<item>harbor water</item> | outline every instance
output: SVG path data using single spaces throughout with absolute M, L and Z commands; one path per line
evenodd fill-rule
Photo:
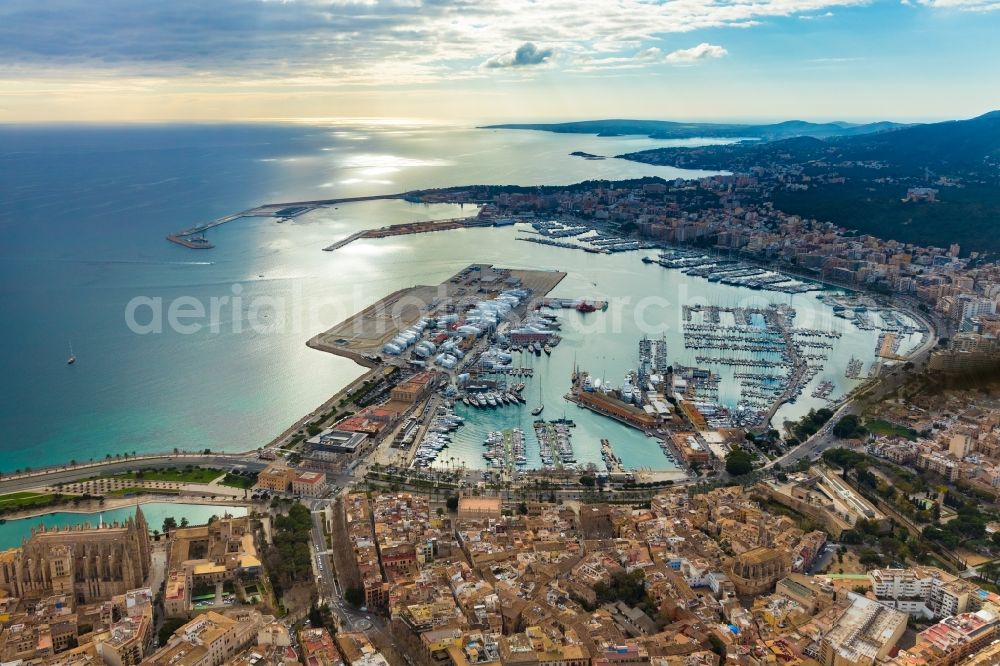
M 0 360 L 4 400 L 0 401 L 0 472 L 134 451 L 205 450 L 244 451 L 260 446 L 363 372 L 354 362 L 307 348 L 304 341 L 393 291 L 416 284 L 437 284 L 472 262 L 566 271 L 553 296 L 608 298 L 608 313 L 561 312 L 563 341 L 549 357 L 533 358 L 537 376 L 527 384 L 528 407 L 502 409 L 471 420 L 447 454 L 479 467 L 484 433 L 517 422 L 533 444 L 529 410 L 541 387 L 546 419 L 565 415 L 578 423 L 573 439 L 579 461 L 600 463 L 599 439 L 607 437 L 628 468 L 669 466 L 653 439 L 563 402 L 574 364 L 617 385 L 637 361 L 637 342 L 643 333 L 667 335 L 672 363 L 694 363 L 682 344 L 680 321 L 682 304 L 791 303 L 799 312 L 796 325 L 844 327 L 826 371 L 817 377 L 835 383 L 834 396 L 847 389 L 844 367 L 852 355 L 871 362 L 878 334 L 857 330 L 809 293 L 790 296 L 721 285 L 640 261 L 640 252 L 599 256 L 518 241 L 518 227 L 471 229 L 359 241 L 330 254 L 321 248 L 358 230 L 412 220 L 454 217 L 472 212 L 468 207 L 376 201 L 318 210 L 281 224 L 272 219 L 241 219 L 210 232 L 214 250 L 189 250 L 163 240 L 171 231 L 265 202 L 391 192 L 415 188 L 475 183 L 565 184 L 593 178 L 698 177 L 701 173 L 616 160 L 585 160 L 568 155 L 574 150 L 611 155 L 670 142 L 445 127 L 303 126 L 1 129 L 0 184 L 7 203 L 0 215 L 5 241 L 0 246 L 0 333 L 5 351 Z M 127 309 L 137 298 L 166 310 L 181 299 L 220 308 L 217 325 L 182 331 L 136 332 L 127 323 Z M 801 399 L 778 414 L 793 418 L 819 403 L 808 398 L 809 386 Z M 151 305 L 139 311 L 140 324 L 153 324 Z M 70 343 L 78 362 L 65 365 Z M 724 381 L 719 398 L 731 399 Z
M 22 541 L 30 537 L 32 530 L 44 526 L 48 529 L 63 528 L 87 524 L 94 526 L 99 524 L 123 523 L 135 515 L 135 506 L 131 506 L 92 513 L 58 512 L 32 518 L 7 520 L 6 524 L 0 525 L 0 549 L 19 547 Z M 183 517 L 192 525 L 205 524 L 212 515 L 220 516 L 226 513 L 233 516 L 244 516 L 247 512 L 245 507 L 174 503 L 170 502 L 150 502 L 140 505 L 151 530 L 162 531 L 164 519 L 172 516 L 178 524 Z

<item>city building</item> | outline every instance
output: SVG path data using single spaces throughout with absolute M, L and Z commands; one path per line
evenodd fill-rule
M 890 609 L 879 603 L 853 593 L 849 593 L 849 604 L 837 618 L 832 630 L 823 636 L 819 661 L 825 666 L 868 666 L 888 656 L 904 633 L 907 625 L 907 617 L 905 613 Z

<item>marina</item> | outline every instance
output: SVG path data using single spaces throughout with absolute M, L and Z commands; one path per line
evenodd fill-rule
M 493 431 L 488 434 L 483 444 L 485 448 L 483 455 L 487 469 L 497 470 L 509 477 L 519 467 L 524 467 L 527 463 L 524 432 L 519 428 L 512 428 L 499 431 Z
M 694 250 L 670 248 L 661 253 L 658 258 L 643 257 L 643 262 L 657 264 L 665 268 L 676 269 L 688 275 L 705 279 L 710 282 L 759 290 L 774 291 L 792 294 L 796 294 L 823 289 L 820 285 L 783 274 L 779 272 L 757 267 L 741 262 L 704 254 Z
M 533 426 L 539 449 L 539 455 L 543 469 L 572 469 L 576 467 L 577 462 L 571 442 L 571 428 L 575 427 L 575 422 L 562 419 L 554 421 L 535 420 Z
M 516 427 L 488 430 L 486 464 L 509 470 L 531 464 L 543 469 L 575 465 L 577 459 L 562 456 L 558 445 L 565 433 L 552 434 L 547 427 L 536 428 L 546 404 L 542 388 L 546 381 L 527 360 L 551 357 L 564 338 L 561 312 L 573 312 L 578 316 L 607 311 L 611 301 L 598 295 L 584 297 L 546 296 L 560 280 L 533 288 L 497 289 L 493 300 L 481 301 L 451 286 L 462 282 L 469 269 L 436 289 L 416 287 L 393 294 L 364 315 L 369 318 L 400 303 L 440 298 L 441 294 L 465 303 L 445 310 L 396 313 L 397 327 L 367 339 L 365 323 L 345 322 L 341 329 L 353 337 L 329 332 L 310 341 L 310 345 L 369 363 L 383 353 L 415 367 L 447 371 L 454 386 L 446 406 L 455 409 L 447 420 L 441 414 L 423 437 L 412 460 L 415 467 L 440 466 L 444 449 L 450 449 L 466 417 L 474 421 L 491 412 L 525 413 Z M 650 436 L 662 431 L 666 397 L 681 396 L 687 403 L 685 418 L 694 415 L 711 427 L 765 427 L 785 405 L 796 403 L 809 385 L 808 399 L 829 403 L 836 387 L 829 379 L 816 380 L 843 336 L 843 327 L 796 326 L 797 309 L 790 303 L 764 303 L 748 305 L 681 305 L 681 341 L 673 358 L 666 339 L 641 338 L 637 356 L 626 363 L 625 379 L 620 388 L 574 369 L 574 388 L 548 405 L 570 403 Z M 764 269 L 687 250 L 665 249 L 655 258 L 643 257 L 643 263 L 664 268 L 728 288 L 784 292 L 791 298 L 817 286 Z M 534 220 L 530 234 L 512 239 L 607 254 L 650 248 L 634 246 L 619 237 L 569 223 Z M 418 223 L 406 223 L 353 233 L 328 249 L 338 249 L 359 238 L 372 240 L 466 227 L 474 218 L 456 218 Z M 895 361 L 901 342 L 894 333 L 917 329 L 890 313 L 876 321 L 887 327 L 874 344 L 878 355 Z M 519 437 L 518 453 L 509 455 L 514 429 L 525 433 L 524 419 L 529 413 L 539 442 L 537 457 L 531 456 Z M 851 321 L 859 331 L 876 331 L 864 304 L 852 303 L 857 311 Z M 515 325 L 503 321 L 506 311 L 531 303 Z M 459 334 L 477 342 L 473 347 L 461 344 Z M 823 305 L 842 307 L 842 301 L 827 302 L 821 293 Z M 841 377 L 855 380 L 853 365 Z M 606 448 L 600 443 L 599 454 L 606 467 Z M 602 388 L 584 387 L 584 381 Z
M 818 299 L 796 300 L 796 293 L 788 293 L 786 304 L 743 295 L 739 305 L 681 305 L 676 332 L 633 338 L 628 351 L 604 344 L 606 337 L 589 338 L 584 332 L 588 321 L 600 325 L 611 309 L 601 272 L 593 273 L 591 262 L 629 263 L 627 255 L 612 254 L 583 260 L 572 283 L 563 285 L 563 272 L 514 272 L 522 286 L 485 282 L 469 268 L 434 287 L 412 287 L 393 293 L 353 318 L 310 341 L 310 345 L 369 365 L 379 358 L 401 367 L 447 372 L 449 391 L 432 423 L 404 444 L 415 467 L 486 467 L 513 474 L 522 469 L 562 469 L 594 463 L 607 470 L 603 440 L 615 441 L 613 469 L 669 469 L 680 465 L 664 434 L 667 395 L 686 402 L 683 420 L 693 417 L 707 428 L 762 427 L 779 413 L 827 402 L 833 391 L 822 397 L 815 382 L 830 379 L 824 369 L 831 356 L 847 339 L 853 356 L 864 356 L 846 325 L 829 326 L 843 319 L 827 314 L 826 324 L 816 319 L 813 309 L 830 310 Z M 732 262 L 702 277 L 646 260 L 644 270 L 659 271 L 665 280 L 700 280 L 710 291 L 731 290 L 753 295 L 742 281 L 762 275 Z M 565 390 L 565 377 L 575 374 L 574 359 L 590 347 L 598 366 L 585 375 L 596 390 Z M 563 412 L 575 405 L 574 420 L 588 423 L 566 451 L 559 443 L 569 443 L 568 428 L 543 426 L 542 413 Z M 557 243 L 595 236 L 576 229 L 554 227 Z M 518 238 L 502 227 L 481 227 L 474 232 L 495 237 L 501 244 Z M 379 312 L 394 311 L 393 326 L 379 328 Z M 408 243 L 425 244 L 431 235 L 403 235 Z M 413 301 L 435 303 L 432 311 L 406 307 Z M 392 237 L 368 238 L 367 243 L 388 242 Z M 606 381 L 608 374 L 624 378 L 620 383 Z M 785 285 L 764 275 L 766 285 Z M 613 239 L 596 237 L 596 248 Z M 535 438 L 514 437 L 515 429 Z M 692 271 L 707 267 L 692 261 Z M 624 292 L 639 295 L 633 284 Z M 519 314 L 508 322 L 507 310 Z M 868 355 L 877 342 L 871 338 Z

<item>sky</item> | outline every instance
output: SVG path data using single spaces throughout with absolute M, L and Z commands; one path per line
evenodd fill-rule
M 1000 107 L 1000 0 L 504 0 L 112 0 L 3 0 L 0 4 L 0 122 L 158 122 L 390 117 L 465 122 L 633 118 L 688 120 L 888 120 L 917 121 L 971 117 Z

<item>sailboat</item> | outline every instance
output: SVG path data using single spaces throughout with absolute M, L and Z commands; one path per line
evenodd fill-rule
M 539 376 L 539 405 L 531 410 L 532 416 L 537 416 L 541 414 L 544 408 L 541 396 L 541 386 L 542 378 L 543 377 Z
M 76 358 L 73 352 L 72 346 L 71 342 L 69 347 L 70 351 L 70 354 L 67 360 L 67 365 L 71 365 L 75 363 L 76 362 Z

